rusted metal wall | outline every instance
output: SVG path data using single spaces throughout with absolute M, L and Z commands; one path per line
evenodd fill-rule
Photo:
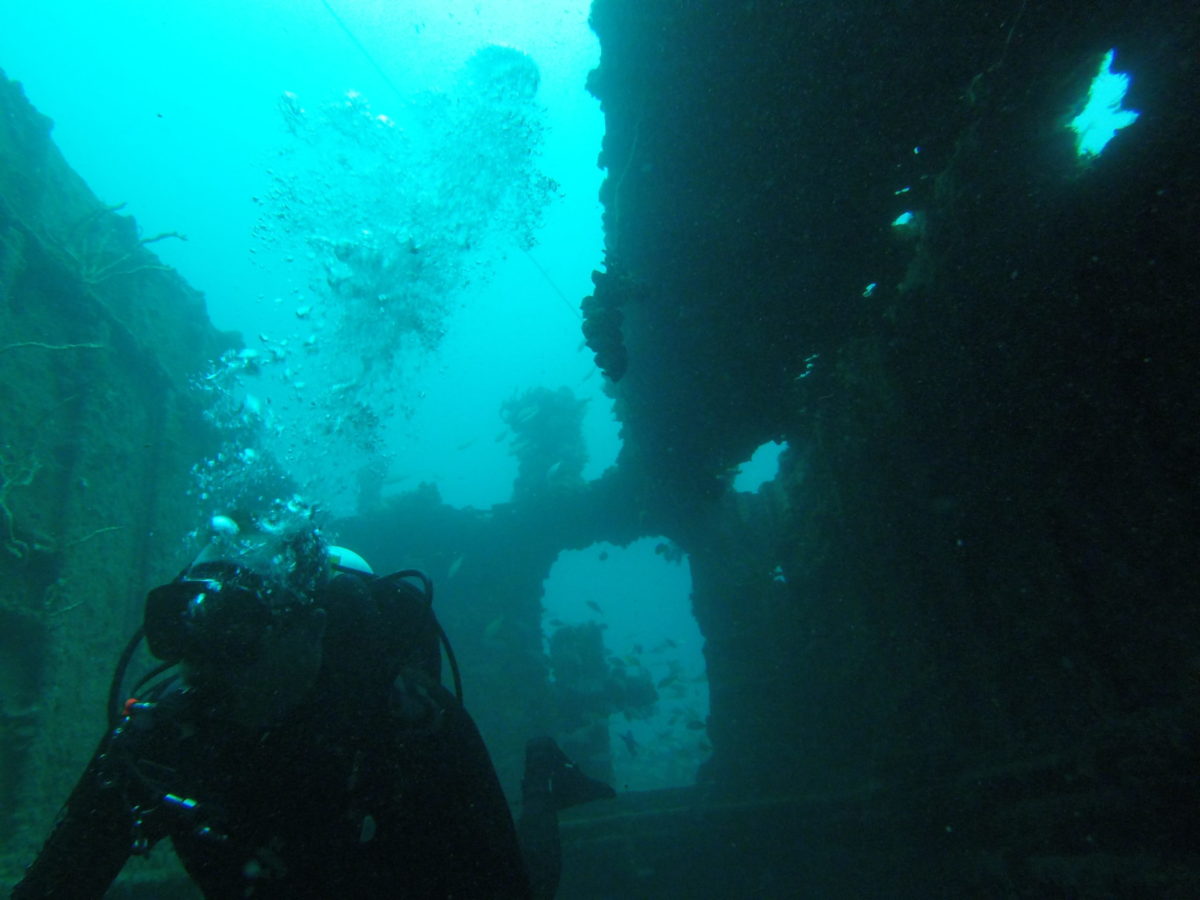
M 189 468 L 210 449 L 188 379 L 230 342 L 209 325 L 201 296 L 149 252 L 132 219 L 102 204 L 64 161 L 51 140 L 51 122 L 30 107 L 19 86 L 0 75 L 0 849 L 0 873 L 10 875 L 30 859 L 102 733 L 107 687 L 118 652 L 138 623 L 141 596 L 153 580 L 169 576 L 179 564 L 180 538 L 195 522 L 186 500 Z

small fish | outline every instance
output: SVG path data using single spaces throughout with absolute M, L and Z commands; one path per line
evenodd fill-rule
M 599 605 L 599 604 L 591 600 L 586 601 L 587 606 L 592 609 L 599 614 L 603 615 L 603 611 Z
M 486 625 L 484 632 L 484 637 L 485 641 L 490 642 L 494 641 L 503 626 L 505 618 L 503 613 Z
M 693 719 L 686 724 L 686 729 L 697 731 L 706 729 L 706 724 L 698 719 Z
M 678 674 L 672 673 L 661 679 L 657 684 L 657 688 L 663 688 L 673 684 L 678 680 Z
M 558 628 L 563 627 L 564 623 L 561 619 L 553 618 L 549 620 L 548 624 L 553 627 Z
M 460 569 L 464 559 L 464 555 L 460 555 L 454 559 L 451 564 L 448 571 L 447 580 L 452 579 Z
M 631 730 L 627 730 L 624 734 L 619 735 L 624 742 L 630 755 L 635 758 L 638 754 L 639 746 Z

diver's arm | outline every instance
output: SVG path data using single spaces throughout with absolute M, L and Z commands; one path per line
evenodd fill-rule
M 133 818 L 121 785 L 112 783 L 108 777 L 111 764 L 105 755 L 111 739 L 106 737 L 86 769 L 59 815 L 52 832 L 22 880 L 15 886 L 11 895 L 13 899 L 56 897 L 84 900 L 102 897 L 130 855 Z
M 422 854 L 421 863 L 413 868 L 431 870 L 434 885 L 427 894 L 475 900 L 531 900 L 531 889 L 511 813 L 484 742 L 470 716 L 453 695 L 422 677 L 406 677 L 398 683 L 409 687 L 408 696 L 423 696 L 438 710 L 421 733 L 402 730 L 391 763 L 397 783 L 409 786 L 395 797 L 394 817 L 410 824 L 400 829 L 381 829 L 395 835 L 399 843 L 385 854 L 396 865 L 415 851 Z M 417 873 L 396 871 L 394 880 L 402 885 Z
M 557 811 L 597 800 L 611 799 L 617 795 L 610 785 L 585 775 L 549 736 L 531 739 L 526 746 L 525 769 L 522 785 L 522 808 L 518 830 L 530 877 L 534 900 L 551 900 L 556 894 L 561 873 L 561 844 Z

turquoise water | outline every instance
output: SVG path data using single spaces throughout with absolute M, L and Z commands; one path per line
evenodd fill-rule
M 580 332 L 579 304 L 602 261 L 599 152 L 604 118 L 584 82 L 600 58 L 585 2 L 298 2 L 176 4 L 151 7 L 131 1 L 106 4 L 63 2 L 6 11 L 0 42 L 0 64 L 55 125 L 53 139 L 100 199 L 133 216 L 157 253 L 202 292 L 217 327 L 240 333 L 245 346 L 198 374 L 213 418 L 230 436 L 223 452 L 195 470 L 190 498 L 204 513 L 220 514 L 269 458 L 299 483 L 306 500 L 338 513 L 353 513 L 368 471 L 374 499 L 433 482 L 448 505 L 483 508 L 509 500 L 516 472 L 515 435 L 500 417 L 501 406 L 533 387 L 568 388 L 584 405 L 585 478 L 596 478 L 615 461 L 620 444 L 610 402 Z M 650 788 L 688 782 L 709 749 L 704 735 L 684 726 L 705 720 L 708 699 L 698 630 L 690 611 L 688 566 L 655 555 L 653 539 L 641 549 L 593 548 L 580 555 L 610 554 L 603 616 L 580 605 L 598 577 L 566 554 L 547 583 L 545 620 L 612 622 L 607 649 L 616 659 L 647 647 L 642 674 L 671 689 L 658 710 L 635 721 L 639 753 L 618 756 L 622 783 Z
M 32 103 L 55 121 L 54 140 L 101 199 L 136 217 L 144 237 L 172 231 L 188 238 L 157 241 L 153 249 L 205 294 L 211 319 L 219 328 L 243 332 L 248 347 L 288 356 L 259 379 L 242 379 L 231 389 L 272 407 L 272 427 L 315 442 L 323 433 L 304 410 L 313 393 L 352 381 L 379 419 L 368 438 L 383 442 L 390 490 L 435 480 L 448 503 L 484 507 L 508 498 L 516 466 L 500 432 L 499 403 L 532 385 L 566 386 L 591 400 L 586 423 L 591 475 L 610 465 L 616 453 L 615 427 L 579 332 L 578 300 L 590 290 L 590 272 L 601 265 L 599 185 L 605 173 L 596 166 L 603 126 L 598 104 L 584 89 L 585 74 L 598 62 L 598 43 L 586 23 L 587 3 L 346 3 L 335 18 L 322 2 L 216 3 L 174 5 L 55 3 L 6 11 L 0 54 L 9 77 L 22 82 Z M 458 239 L 467 242 L 417 271 L 400 272 L 425 306 L 439 307 L 424 325 L 437 339 L 414 347 L 404 322 L 391 330 L 393 366 L 364 373 L 352 360 L 383 348 L 355 346 L 388 322 L 388 310 L 365 311 L 339 331 L 345 301 L 322 285 L 329 244 L 369 227 L 431 245 Z M 471 56 L 491 44 L 523 53 L 541 78 L 517 139 L 506 131 L 503 108 L 480 120 L 488 95 L 468 66 Z M 337 111 L 347 103 L 396 123 L 391 147 L 365 129 L 335 129 Z M 518 195 L 536 177 L 554 181 L 548 193 L 507 218 L 492 207 L 498 189 Z M 499 162 L 488 173 L 478 166 L 503 144 L 508 153 L 532 153 L 532 172 L 505 185 Z M 288 91 L 321 137 L 316 146 L 292 132 L 279 104 Z M 350 488 L 330 489 L 331 461 L 320 463 L 322 503 L 347 507 Z M 342 157 L 357 166 L 352 178 L 304 181 Z M 328 448 L 353 469 L 355 447 Z M 303 196 L 282 199 L 271 191 L 299 185 Z

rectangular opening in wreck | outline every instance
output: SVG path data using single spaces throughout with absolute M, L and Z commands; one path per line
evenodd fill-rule
M 653 790 L 694 785 L 698 768 L 712 753 L 708 735 L 709 694 L 701 634 L 691 607 L 692 580 L 688 559 L 676 545 L 663 537 L 646 537 L 621 547 L 601 541 L 583 550 L 561 552 L 545 583 L 543 603 L 543 633 L 550 663 L 563 745 L 586 770 L 610 776 L 619 791 Z

